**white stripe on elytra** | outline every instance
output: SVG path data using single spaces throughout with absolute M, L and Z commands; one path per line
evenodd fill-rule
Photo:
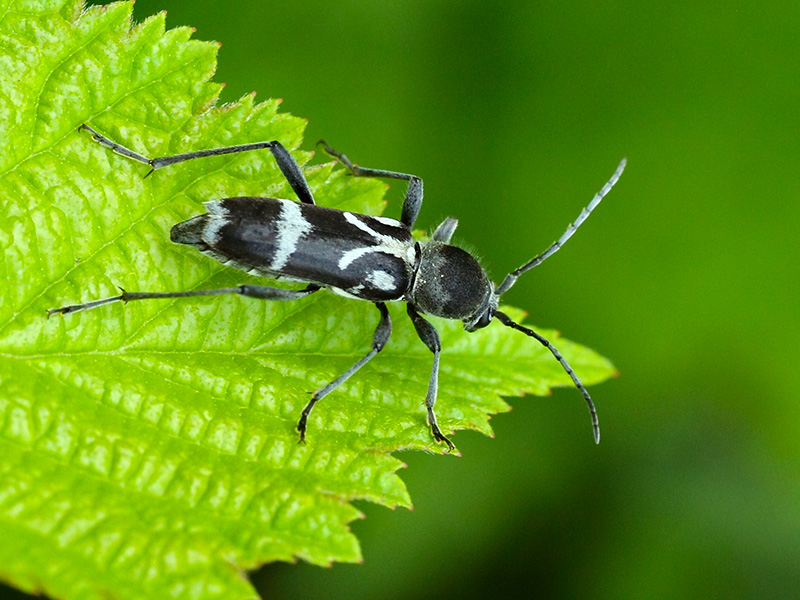
M 282 201 L 280 214 L 276 220 L 276 237 L 277 245 L 274 256 L 270 264 L 272 270 L 279 271 L 286 265 L 290 257 L 296 250 L 299 241 L 313 230 L 313 226 L 304 218 L 299 204 L 292 201 Z
M 370 217 L 373 219 L 385 225 L 398 228 L 402 228 L 404 226 L 400 222 L 394 219 L 386 217 L 379 216 L 375 217 Z
M 213 247 L 218 245 L 221 240 L 221 229 L 229 222 L 224 218 L 212 216 L 207 219 L 205 228 L 202 235 L 202 238 L 204 242 Z
M 338 266 L 340 270 L 344 270 L 357 259 L 367 254 L 378 252 L 396 256 L 407 262 L 410 256 L 413 256 L 413 246 L 392 236 L 382 234 L 374 230 L 352 213 L 345 212 L 344 217 L 349 223 L 360 229 L 376 239 L 377 243 L 372 246 L 357 248 L 348 251 L 343 254 L 339 261 Z M 412 253 L 408 252 L 411 248 Z
M 367 282 L 373 284 L 377 289 L 385 291 L 390 291 L 394 289 L 396 284 L 394 276 L 383 270 L 374 270 L 369 273 L 366 278 Z
M 205 202 L 206 209 L 209 216 L 206 220 L 206 225 L 201 237 L 203 241 L 211 246 L 215 246 L 221 241 L 221 230 L 228 222 L 229 211 L 222 206 L 222 202 L 218 201 Z
M 229 215 L 229 211 L 224 207 L 222 201 L 211 201 L 203 203 L 208 213 L 209 214 L 221 217 L 225 217 Z

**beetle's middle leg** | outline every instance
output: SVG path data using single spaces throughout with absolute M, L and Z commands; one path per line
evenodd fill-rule
M 313 393 L 312 397 L 302 412 L 297 428 L 300 435 L 300 441 L 304 443 L 308 417 L 316 403 L 346 381 L 384 348 L 391 334 L 392 329 L 391 318 L 385 304 L 378 301 L 375 305 L 379 310 L 381 317 L 374 334 L 372 346 L 367 354 L 336 379 Z
M 408 181 L 408 187 L 406 192 L 400 221 L 411 229 L 415 225 L 423 201 L 423 183 L 422 179 L 414 175 L 399 172 L 361 167 L 352 163 L 346 155 L 333 149 L 326 141 L 321 140 L 317 143 L 323 145 L 326 152 L 337 159 L 356 176 L 397 179 Z

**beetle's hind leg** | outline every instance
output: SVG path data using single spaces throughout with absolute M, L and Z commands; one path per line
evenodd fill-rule
M 367 354 L 332 382 L 314 392 L 311 399 L 303 410 L 297 426 L 300 437 L 299 441 L 304 443 L 308 417 L 316 403 L 346 381 L 384 348 L 391 334 L 392 327 L 390 315 L 384 303 L 380 302 L 374 304 L 379 309 L 381 317 L 375 331 L 371 349 Z
M 361 167 L 352 163 L 346 155 L 333 149 L 325 140 L 319 140 L 318 145 L 324 146 L 325 152 L 339 160 L 354 176 L 396 179 L 408 181 L 408 187 L 406 192 L 400 221 L 410 228 L 414 226 L 423 201 L 423 180 L 415 175 L 386 170 Z
M 274 301 L 283 301 L 296 300 L 304 297 L 319 290 L 320 286 L 312 284 L 300 290 L 292 290 L 265 286 L 241 285 L 236 287 L 201 290 L 194 290 L 178 292 L 128 292 L 122 289 L 120 295 L 75 305 L 69 305 L 47 311 L 48 317 L 57 314 L 67 314 L 92 309 L 103 305 L 121 301 L 126 303 L 133 300 L 156 299 L 203 296 L 233 294 Z
M 274 157 L 279 168 L 301 202 L 311 204 L 315 204 L 310 188 L 299 165 L 284 146 L 276 140 L 265 142 L 260 142 L 209 149 L 162 157 L 150 158 L 137 153 L 111 140 L 84 123 L 78 128 L 88 131 L 95 141 L 116 153 L 150 166 L 151 170 L 147 173 L 146 177 L 156 170 L 166 166 L 199 158 L 266 149 L 270 150 Z

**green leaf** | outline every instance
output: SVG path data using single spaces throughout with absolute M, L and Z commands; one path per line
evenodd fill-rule
M 229 286 L 253 279 L 167 240 L 171 225 L 201 212 L 204 200 L 240 195 L 294 197 L 267 152 L 195 160 L 145 176 L 147 167 L 109 152 L 77 129 L 83 122 L 149 156 L 277 138 L 290 148 L 299 147 L 305 121 L 277 111 L 278 100 L 255 104 L 251 95 L 232 105 L 214 106 L 221 86 L 208 82 L 215 69 L 217 44 L 192 40 L 189 27 L 166 31 L 163 13 L 131 28 L 131 2 L 86 9 L 76 0 L 0 0 L 0 6 L 0 353 L 0 578 L 21 588 L 59 598 L 249 598 L 255 594 L 242 572 L 267 561 L 303 559 L 315 564 L 360 560 L 359 547 L 347 524 L 361 515 L 349 501 L 362 498 L 389 506 L 410 506 L 408 494 L 396 472 L 403 464 L 389 453 L 399 449 L 444 450 L 432 441 L 422 407 L 432 359 L 398 307 L 393 307 L 394 333 L 387 350 L 316 408 L 309 422 L 308 444 L 298 444 L 295 426 L 310 391 L 330 381 L 367 352 L 378 315 L 372 306 L 322 293 L 288 304 L 233 297 L 145 301 L 47 319 L 45 309 L 116 294 L 116 286 L 143 291 L 170 291 Z M 487 415 L 509 410 L 501 395 L 546 394 L 552 386 L 572 384 L 549 353 L 526 337 L 496 324 L 468 336 L 458 323 L 435 320 L 444 341 L 438 410 L 443 430 L 473 429 L 491 435 Z M 319 204 L 373 214 L 383 210 L 384 183 L 354 178 L 328 164 L 305 170 Z M 614 374 L 610 363 L 589 350 L 561 339 L 557 345 L 588 385 Z M 293 152 L 303 164 L 311 153 Z

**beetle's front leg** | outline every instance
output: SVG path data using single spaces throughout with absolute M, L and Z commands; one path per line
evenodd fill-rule
M 441 343 L 438 333 L 434 327 L 418 313 L 410 302 L 407 306 L 407 311 L 420 338 L 434 355 L 433 364 L 426 397 L 426 404 L 429 424 L 434 438 L 437 442 L 444 442 L 448 447 L 448 451 L 452 451 L 456 447 L 440 430 L 434 410 L 434 406 L 437 398 L 438 387 L 439 362 L 441 350 Z

